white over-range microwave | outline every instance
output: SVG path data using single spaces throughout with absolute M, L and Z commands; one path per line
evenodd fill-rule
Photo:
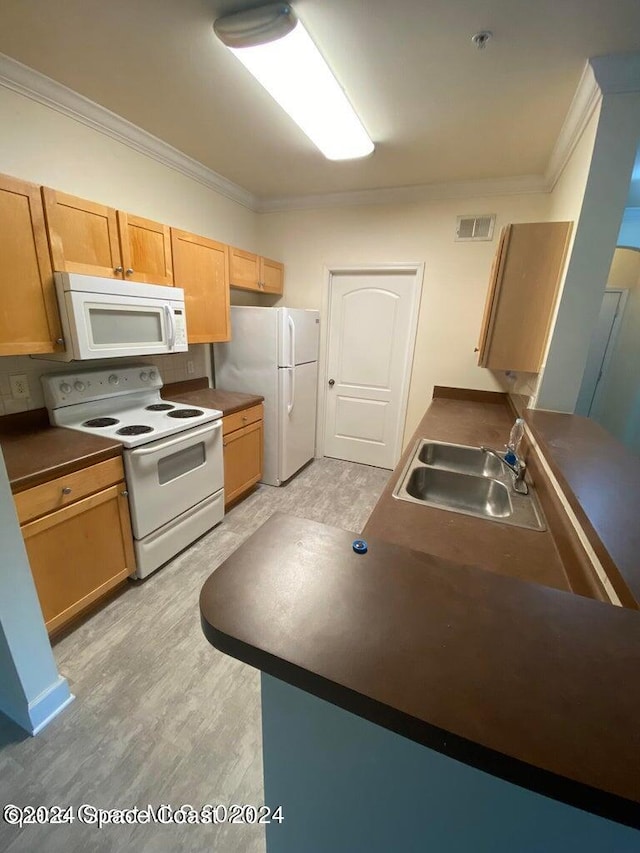
M 80 274 L 55 272 L 55 284 L 66 351 L 39 356 L 50 359 L 64 361 L 138 356 L 182 352 L 188 349 L 183 288 L 143 284 Z

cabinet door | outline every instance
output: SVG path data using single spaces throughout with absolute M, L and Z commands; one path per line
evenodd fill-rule
M 260 278 L 260 258 L 256 255 L 233 247 L 229 247 L 230 265 L 230 282 L 231 286 L 243 289 L 262 291 L 259 286 Z
M 118 223 L 125 279 L 138 282 L 173 286 L 174 281 L 172 264 L 170 230 L 169 226 L 127 213 L 118 210 Z
M 44 187 L 42 191 L 52 260 L 54 270 L 79 273 L 114 278 L 122 278 L 122 264 L 115 209 Z
M 249 490 L 254 485 L 259 481 L 262 475 L 263 449 L 263 424 L 261 420 L 226 435 L 223 440 L 224 454 L 224 475 L 225 507 Z
M 210 343 L 230 340 L 229 273 L 228 246 L 212 240 L 175 229 L 171 229 L 171 242 L 173 258 L 175 286 L 184 288 L 185 296 L 188 343 Z
M 0 355 L 14 355 L 52 352 L 62 348 L 59 318 L 45 228 L 44 214 L 39 188 L 35 185 L 0 175 L 0 297 L 2 309 L 0 313 Z
M 537 373 L 540 369 L 564 266 L 572 226 L 572 222 L 544 222 L 509 225 L 503 234 L 496 258 L 486 306 L 479 358 L 480 366 L 498 370 L 510 370 Z
M 59 628 L 114 587 L 136 569 L 127 501 L 124 493 L 126 484 L 122 482 L 22 526 L 26 549 L 47 628 L 51 632 Z
M 262 257 L 260 260 L 260 279 L 265 293 L 269 293 L 282 294 L 284 281 L 284 265 L 277 261 Z

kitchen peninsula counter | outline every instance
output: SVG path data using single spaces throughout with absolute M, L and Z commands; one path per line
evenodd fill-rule
M 532 581 L 562 590 L 570 590 L 571 586 L 561 558 L 550 530 L 536 531 L 473 517 L 429 506 L 419 505 L 394 498 L 392 494 L 405 465 L 419 439 L 424 438 L 451 443 L 476 446 L 486 445 L 502 451 L 508 438 L 514 417 L 503 395 L 486 396 L 486 402 L 480 393 L 477 399 L 434 398 L 417 428 L 363 530 L 364 537 L 375 536 L 396 544 L 490 571 Z
M 101 462 L 122 455 L 122 446 L 121 442 L 73 430 L 50 426 L 46 409 L 32 411 L 0 418 L 0 442 L 12 491 L 14 494 Z
M 640 613 L 562 591 L 462 565 L 369 537 L 369 553 L 360 556 L 352 551 L 353 533 L 277 513 L 218 568 L 205 583 L 200 598 L 202 629 L 212 645 L 278 679 L 419 744 L 499 778 L 633 826 L 640 827 L 639 737 L 637 723 L 640 716 Z

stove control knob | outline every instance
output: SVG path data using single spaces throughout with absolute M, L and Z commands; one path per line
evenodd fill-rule
M 149 375 L 147 371 L 142 371 L 140 374 L 140 380 L 146 383 L 149 379 Z
M 108 380 L 109 384 L 114 385 L 118 385 L 120 381 L 119 377 L 115 374 L 111 374 L 108 378 Z
M 62 382 L 60 386 L 60 390 L 62 394 L 67 394 L 71 393 L 72 389 L 71 385 L 67 382 Z
M 151 381 L 155 381 L 157 377 L 157 373 L 155 370 L 151 370 L 149 374 L 149 378 Z
M 77 392 L 81 392 L 85 390 L 85 385 L 82 381 L 78 380 L 74 383 L 74 387 Z

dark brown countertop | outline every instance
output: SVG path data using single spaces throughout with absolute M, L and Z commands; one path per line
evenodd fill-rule
M 357 556 L 350 547 L 355 534 L 306 520 L 275 514 L 207 579 L 200 596 L 202 628 L 215 647 L 268 673 L 420 743 L 523 786 L 634 826 L 640 826 L 640 733 L 640 614 L 551 588 L 452 563 L 441 558 L 389 544 L 368 535 L 369 552 Z
M 526 419 L 554 474 L 558 480 L 617 593 L 627 606 L 636 606 L 640 599 L 640 526 L 638 522 L 638 509 L 640 505 L 640 460 L 594 421 L 575 415 L 535 410 L 526 412 Z M 633 597 L 627 601 L 625 586 Z
M 571 588 L 553 538 L 549 531 L 533 531 L 395 499 L 392 494 L 402 470 L 418 439 L 425 437 L 447 442 L 476 445 L 485 444 L 499 450 L 505 446 L 514 417 L 500 396 L 496 395 L 496 402 L 438 398 L 434 399 L 414 434 L 365 527 L 362 535 L 377 537 L 393 543 L 462 563 L 565 590 Z
M 0 418 L 0 442 L 12 491 L 16 493 L 48 481 L 122 454 L 122 446 L 120 442 L 68 429 L 50 427 L 46 408 L 31 412 Z
M 170 388 L 162 391 L 162 396 L 169 399 L 197 406 L 207 407 L 221 410 L 225 416 L 258 404 L 262 402 L 264 397 L 255 395 L 218 389 L 203 388 L 180 393 L 172 394 Z

